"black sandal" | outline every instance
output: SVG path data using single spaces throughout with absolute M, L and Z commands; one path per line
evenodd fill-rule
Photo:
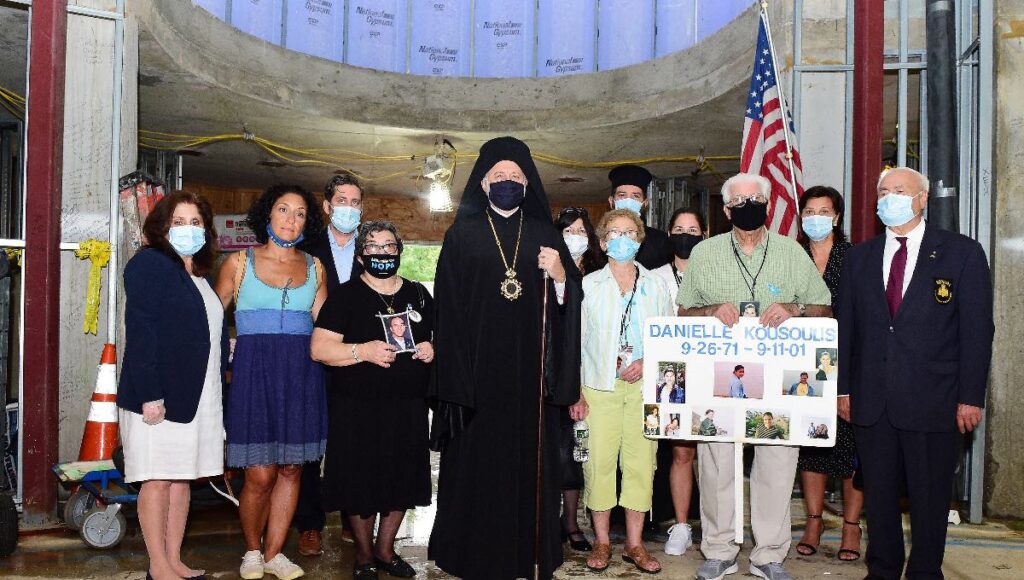
M 576 531 L 568 532 L 563 529 L 562 534 L 562 539 L 563 543 L 568 541 L 571 549 L 577 552 L 592 552 L 593 547 L 582 531 L 577 528 Z
M 840 548 L 837 553 L 837 559 L 843 562 L 853 562 L 859 560 L 861 557 L 861 552 L 857 550 L 845 548 Z M 851 522 L 844 519 L 844 525 L 856 526 L 858 530 L 862 531 L 861 525 L 859 521 L 855 522 Z M 853 556 L 852 558 L 844 558 L 843 554 L 849 554 Z
M 812 545 L 805 542 L 799 542 L 796 548 L 798 554 L 805 556 L 814 556 L 818 551 L 818 546 Z M 822 520 L 822 528 L 818 535 L 818 545 L 820 545 L 821 537 L 823 535 L 824 525 L 821 514 L 815 515 L 811 514 L 807 514 L 806 517 L 809 520 L 813 519 Z M 808 550 L 803 552 L 802 548 Z

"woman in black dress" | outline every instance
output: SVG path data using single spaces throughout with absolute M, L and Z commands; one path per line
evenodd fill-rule
M 822 518 L 825 490 L 829 476 L 843 480 L 843 523 L 841 545 L 836 557 L 842 561 L 859 560 L 861 535 L 860 518 L 863 502 L 863 492 L 854 487 L 853 480 L 856 464 L 856 452 L 852 428 L 848 422 L 837 417 L 836 444 L 832 448 L 801 447 L 798 466 L 801 476 L 807 519 L 804 534 L 796 549 L 801 554 L 807 556 L 816 554 L 824 526 Z M 807 189 L 799 201 L 802 230 L 800 240 L 823 276 L 832 296 L 832 304 L 836 304 L 843 259 L 851 245 L 846 239 L 842 227 L 844 204 L 841 194 L 831 187 L 816 186 Z
M 342 510 L 349 514 L 356 547 L 354 579 L 376 579 L 378 569 L 394 577 L 412 578 L 416 571 L 394 551 L 394 542 L 406 510 L 430 504 L 431 497 L 426 396 L 432 352 L 433 299 L 422 285 L 397 276 L 403 244 L 393 223 L 373 220 L 361 226 L 354 250 L 365 271 L 330 294 L 320 313 L 312 339 L 312 358 L 329 366 L 329 430 L 324 472 L 324 508 L 329 511 Z M 388 340 L 399 326 L 405 340 Z M 375 544 L 372 537 L 377 513 L 381 515 Z
M 580 491 L 584 485 L 582 464 L 574 460 L 574 420 L 569 411 L 561 413 L 560 457 L 562 468 L 562 492 L 563 504 L 561 521 L 563 542 L 567 540 L 573 550 L 581 552 L 590 552 L 593 546 L 579 528 L 577 517 Z M 601 249 L 587 209 L 580 207 L 567 207 L 560 210 L 554 222 L 555 226 L 562 234 L 575 265 L 584 276 L 603 267 L 607 260 Z

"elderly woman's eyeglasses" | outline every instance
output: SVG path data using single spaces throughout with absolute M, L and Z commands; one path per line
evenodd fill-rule
M 767 197 L 760 193 L 749 196 L 732 196 L 726 206 L 728 208 L 740 208 L 746 205 L 747 201 L 757 205 L 763 205 L 767 203 Z
M 608 230 L 606 238 L 610 240 L 618 238 L 621 236 L 625 236 L 633 240 L 636 240 L 638 236 L 638 230 L 634 229 L 622 231 L 612 229 L 614 230 Z
M 367 253 L 374 254 L 386 253 L 387 254 L 396 254 L 398 251 L 398 244 L 394 242 L 383 243 L 385 244 L 369 243 L 365 244 L 365 249 Z

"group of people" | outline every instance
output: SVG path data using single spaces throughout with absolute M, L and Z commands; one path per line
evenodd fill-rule
M 899 490 L 910 496 L 914 546 L 907 573 L 912 578 L 940 578 L 958 431 L 971 431 L 980 419 L 992 336 L 991 289 L 986 259 L 976 241 L 924 224 L 928 179 L 908 167 L 885 172 L 878 183 L 878 207 L 887 234 L 854 247 L 842 235 L 843 199 L 832 187 L 811 187 L 799 198 L 800 239 L 795 241 L 765 228 L 771 205 L 770 183 L 759 175 L 739 174 L 726 180 L 720 193 L 732 230 L 711 238 L 700 211 L 676 209 L 665 233 L 643 223 L 650 172 L 630 164 L 611 171 L 610 209 L 594 224 L 585 208 L 565 207 L 554 217 L 528 147 L 505 136 L 484 143 L 440 252 L 433 295 L 420 284 L 397 276 L 404 244 L 394 223 L 362 220 L 362 187 L 350 174 L 331 178 L 321 202 L 297 185 L 270 187 L 247 216 L 260 246 L 225 257 L 212 287 L 204 278 L 214 270 L 216 247 L 209 202 L 191 193 L 173 192 L 146 218 L 146 246 L 126 266 L 126 348 L 119 393 L 127 481 L 142 482 L 138 508 L 153 578 L 202 578 L 179 558 L 192 480 L 223 472 L 222 424 L 227 431 L 226 464 L 246 471 L 239 514 L 246 545 L 241 578 L 298 578 L 304 571 L 281 553 L 292 520 L 301 532 L 300 553 L 319 554 L 325 512 L 338 510 L 355 547 L 354 578 L 413 577 L 416 572 L 394 549 L 405 511 L 431 502 L 429 451 L 440 451 L 436 517 L 427 555 L 444 571 L 466 579 L 550 578 L 563 561 L 562 542 L 587 554 L 586 567 L 598 573 L 610 566 L 612 509 L 623 508 L 626 534 L 621 559 L 645 573 L 658 573 L 662 565 L 643 543 L 645 515 L 651 511 L 658 442 L 645 437 L 643 322 L 651 316 L 711 316 L 733 326 L 749 301 L 760 305 L 759 322 L 773 328 L 796 316 L 838 316 L 840 332 L 839 410 L 835 448 L 756 447 L 751 477 L 752 574 L 772 580 L 792 578 L 783 565 L 791 545 L 790 494 L 799 469 L 809 519 L 796 551 L 812 556 L 820 545 L 827 478 L 842 479 L 844 504 L 840 560 L 860 559 L 860 513 L 866 497 L 872 536 L 867 558 L 871 578 L 900 578 L 904 562 Z M 695 577 L 712 580 L 737 572 L 733 495 L 733 450 L 731 443 L 666 441 L 673 449 L 669 479 L 675 519 L 663 552 L 681 556 L 693 543 L 689 517 L 695 470 L 700 491 L 701 551 L 706 559 Z M 221 389 L 229 352 L 224 309 L 233 303 L 236 337 L 225 409 Z M 660 378 L 659 398 L 672 402 L 684 398 L 684 383 L 673 371 Z M 585 418 L 589 427 L 588 460 L 574 460 L 574 423 Z M 593 521 L 593 543 L 577 526 L 581 498 Z M 721 433 L 709 408 L 699 426 L 700 435 Z M 768 439 L 779 429 L 766 416 L 758 429 Z M 805 372 L 792 390 L 813 397 Z M 836 376 L 831 354 L 817 371 Z M 853 485 L 854 471 L 862 471 L 863 486 Z

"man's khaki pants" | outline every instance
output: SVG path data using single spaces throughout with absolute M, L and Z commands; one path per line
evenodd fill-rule
M 755 445 L 755 455 L 750 480 L 750 513 L 754 544 L 749 560 L 757 566 L 773 562 L 783 562 L 791 546 L 791 520 L 790 507 L 799 451 L 798 447 Z M 697 447 L 702 535 L 701 551 L 706 558 L 730 561 L 737 557 L 740 547 L 735 543 L 734 456 L 734 443 L 699 443 Z

